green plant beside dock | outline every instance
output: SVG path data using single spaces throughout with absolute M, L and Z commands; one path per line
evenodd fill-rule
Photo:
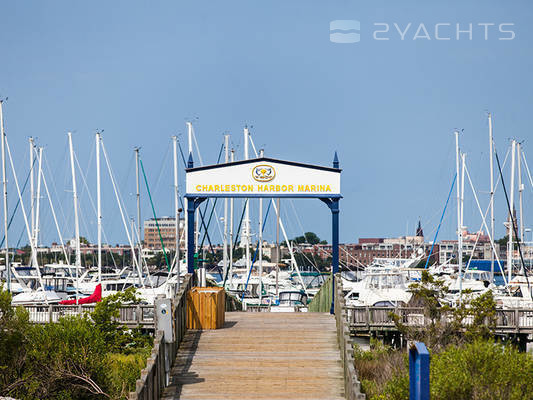
M 21 307 L 15 308 L 11 306 L 11 295 L 0 286 L 0 396 L 8 396 L 19 399 L 55 399 L 59 400 L 78 399 L 126 399 L 129 391 L 133 389 L 150 353 L 153 340 L 150 336 L 142 334 L 139 329 L 130 329 L 116 322 L 112 319 L 118 316 L 119 308 L 124 303 L 137 301 L 133 288 L 106 298 L 98 304 L 93 312 L 78 316 L 63 317 L 56 323 L 38 325 L 29 323 L 28 311 Z
M 423 307 L 427 323 L 423 329 L 410 327 L 402 324 L 400 317 L 391 313 L 397 328 L 407 340 L 423 341 L 428 347 L 431 355 L 430 375 L 431 400 L 533 400 L 533 354 L 520 352 L 513 344 L 496 340 L 494 333 L 496 304 L 490 291 L 476 297 L 466 294 L 461 305 L 455 308 L 441 305 L 441 300 L 448 290 L 441 281 L 424 272 L 421 282 L 410 286 L 417 305 Z M 364 391 L 369 400 L 409 400 L 409 378 L 408 355 L 405 349 L 396 349 L 373 337 L 369 351 L 364 351 L 356 345 L 354 350 L 355 366 Z

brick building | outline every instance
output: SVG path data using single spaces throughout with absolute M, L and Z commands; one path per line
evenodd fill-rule
M 393 238 L 360 238 L 356 244 L 340 244 L 339 249 L 339 261 L 344 265 L 358 267 L 370 265 L 375 259 L 384 258 L 406 259 L 412 257 L 414 253 L 419 254 L 420 250 L 429 255 L 431 248 L 431 243 L 424 243 L 423 238 L 416 236 L 407 237 Z M 332 245 L 322 245 L 321 244 L 305 247 L 302 252 L 326 259 L 331 253 Z M 429 263 L 434 263 L 438 256 L 440 245 L 436 244 L 433 249 L 433 254 Z
M 161 235 L 165 249 L 175 249 L 176 245 L 176 222 L 174 217 L 163 217 L 157 219 Z M 144 221 L 144 247 L 152 250 L 161 249 L 161 242 L 157 228 L 156 219 L 152 218 Z M 185 239 L 184 235 L 185 229 L 185 219 L 180 219 L 179 229 L 180 233 L 180 248 L 185 248 Z

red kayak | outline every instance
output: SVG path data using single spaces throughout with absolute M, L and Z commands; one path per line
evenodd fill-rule
M 76 299 L 68 300 L 63 300 L 59 302 L 59 304 L 64 305 L 86 304 L 95 303 L 100 302 L 102 299 L 102 288 L 100 283 L 96 287 L 94 292 L 90 296 L 83 298 L 78 299 L 76 303 Z

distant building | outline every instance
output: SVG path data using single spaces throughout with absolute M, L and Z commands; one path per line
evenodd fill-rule
M 390 258 L 403 259 L 408 259 L 423 255 L 429 256 L 431 265 L 436 262 L 439 254 L 439 244 L 434 244 L 432 254 L 430 254 L 432 244 L 424 242 L 423 229 L 419 221 L 415 236 L 405 236 L 390 238 L 359 238 L 358 243 L 350 244 L 340 244 L 339 249 L 339 261 L 344 265 L 356 267 L 367 266 L 371 264 L 376 259 Z M 325 259 L 331 255 L 332 245 L 314 245 L 304 249 L 305 253 L 311 254 Z
M 421 221 L 419 219 L 418 226 L 416 232 L 416 236 L 423 237 L 424 237 L 423 230 L 421 225 Z
M 356 244 L 339 244 L 339 260 L 344 265 L 358 267 L 370 265 L 376 258 L 410 258 L 415 255 L 419 255 L 419 248 L 428 256 L 432 245 L 423 241 L 414 240 L 415 236 L 410 237 L 392 238 L 361 238 Z M 313 254 L 318 257 L 325 259 L 331 255 L 332 247 L 330 244 L 326 245 L 317 244 L 304 249 L 304 253 Z M 433 252 L 430 262 L 435 262 L 439 249 L 438 243 L 433 247 Z
M 462 233 L 463 243 L 462 247 L 463 257 L 467 256 L 469 259 L 472 254 L 472 259 L 483 259 L 487 260 L 490 259 L 493 251 L 490 241 L 489 236 L 482 231 L 474 233 L 469 232 L 465 228 Z M 458 250 L 458 240 L 442 240 L 440 244 L 439 261 L 440 264 L 449 263 L 457 264 Z M 495 246 L 497 251 L 499 251 L 499 246 Z
M 175 250 L 176 244 L 176 222 L 174 217 L 163 217 L 157 219 L 157 224 L 154 218 L 144 221 L 144 247 L 150 249 L 162 249 L 161 241 L 162 238 L 165 249 L 170 249 Z M 180 235 L 180 249 L 185 247 L 185 219 L 180 219 L 179 227 Z M 161 234 L 161 240 L 156 226 L 159 225 L 159 229 Z

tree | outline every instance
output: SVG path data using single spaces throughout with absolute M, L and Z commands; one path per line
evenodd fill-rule
M 104 297 L 101 302 L 97 303 L 94 310 L 90 316 L 96 328 L 101 332 L 108 347 L 108 351 L 128 353 L 132 349 L 141 348 L 151 344 L 152 342 L 149 336 L 142 335 L 139 328 L 131 329 L 117 322 L 119 315 L 119 311 L 123 304 L 128 303 L 139 303 L 139 299 L 136 295 L 136 290 L 133 286 L 122 292 L 118 292 L 112 295 Z
M 105 358 L 108 347 L 104 337 L 95 324 L 94 325 L 86 315 L 82 317 L 71 317 L 61 318 L 58 322 L 34 327 L 32 345 L 29 350 L 25 374 L 27 381 L 24 389 L 27 397 L 40 399 L 61 397 L 80 398 L 87 398 L 91 395 L 100 395 L 104 397 L 111 397 L 106 393 L 105 380 L 106 369 Z
M 393 319 L 397 328 L 407 339 L 424 342 L 430 349 L 439 350 L 451 344 L 460 344 L 474 341 L 478 339 L 487 339 L 493 335 L 496 322 L 496 304 L 491 290 L 475 297 L 469 290 L 463 291 L 463 298 L 461 304 L 455 307 L 451 307 L 445 303 L 445 298 L 448 293 L 448 288 L 443 281 L 435 278 L 424 269 L 420 282 L 409 285 L 413 296 L 410 302 L 413 305 L 422 307 L 424 322 L 423 326 L 413 326 L 405 324 L 401 316 L 391 313 Z
M 505 236 L 497 240 L 495 240 L 495 244 L 496 243 L 501 247 L 506 247 L 509 241 L 509 237 L 510 236 L 506 235 Z M 516 244 L 521 243 L 521 241 L 519 237 L 517 238 L 513 233 L 513 243 Z
M 313 245 L 320 243 L 320 238 L 313 232 L 306 232 L 305 235 L 306 242 Z
M 301 236 L 295 237 L 292 241 L 299 244 L 305 243 L 313 245 L 321 243 L 323 244 L 320 239 L 314 232 L 305 232 L 303 236 Z

